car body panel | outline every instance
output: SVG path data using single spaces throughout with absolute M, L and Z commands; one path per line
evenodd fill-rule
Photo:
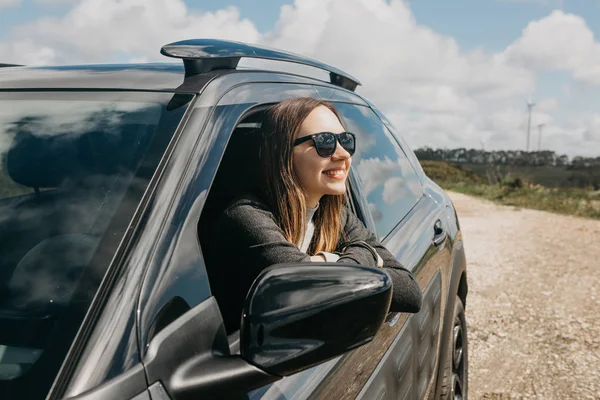
M 0 90 L 49 90 L 53 89 L 68 90 L 81 90 L 92 89 L 103 90 L 172 91 L 184 82 L 184 69 L 180 63 L 162 63 L 160 64 L 122 64 L 66 66 L 48 67 L 16 67 L 0 69 Z

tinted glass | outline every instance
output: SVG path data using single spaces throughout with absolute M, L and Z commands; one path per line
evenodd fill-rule
M 363 193 L 369 204 L 369 209 L 375 222 L 378 236 L 385 237 L 403 218 L 417 202 L 422 195 L 422 187 L 418 177 L 403 151 L 391 134 L 374 112 L 368 107 L 340 103 L 336 103 L 336 107 L 342 114 L 345 127 L 348 131 L 356 134 L 356 150 L 352 158 L 352 166 L 358 174 L 362 185 Z
M 45 396 L 106 270 L 128 223 L 186 107 L 167 112 L 166 105 L 173 96 L 165 93 L 62 93 L 0 93 L 0 398 L 39 398 Z

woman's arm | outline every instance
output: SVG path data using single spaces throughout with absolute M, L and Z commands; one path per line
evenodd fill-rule
M 253 203 L 241 202 L 227 209 L 219 221 L 216 235 L 220 244 L 219 252 L 223 253 L 223 258 L 243 261 L 243 265 L 232 265 L 225 263 L 224 268 L 230 269 L 232 274 L 241 286 L 249 288 L 253 282 L 263 269 L 278 263 L 297 262 L 324 261 L 320 256 L 309 256 L 288 241 L 274 219 L 271 212 Z M 341 263 L 353 263 L 368 266 L 377 267 L 377 260 L 368 249 L 358 243 L 362 241 L 373 247 L 383 260 L 383 266 L 392 278 L 394 290 L 390 311 L 407 312 L 418 312 L 421 306 L 421 291 L 411 272 L 405 269 L 385 247 L 379 243 L 374 234 L 368 230 L 352 212 L 346 211 L 344 235 L 346 240 L 342 241 L 340 249 L 346 248 L 337 261 Z
M 422 292 L 413 274 L 401 265 L 393 254 L 384 246 L 379 242 L 374 233 L 367 229 L 360 219 L 355 215 L 349 209 L 345 208 L 345 216 L 344 235 L 339 247 L 345 249 L 338 262 L 354 262 L 358 264 L 377 267 L 377 259 L 367 247 L 362 243 L 365 243 L 377 252 L 383 261 L 383 268 L 388 272 L 392 279 L 394 289 L 390 311 L 399 312 L 408 312 L 415 313 L 420 310 L 422 301 Z

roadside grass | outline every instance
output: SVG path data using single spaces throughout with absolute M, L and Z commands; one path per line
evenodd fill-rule
M 568 215 L 573 215 L 587 218 L 600 219 L 600 191 L 595 191 L 591 188 L 587 189 L 579 188 L 549 188 L 538 184 L 534 184 L 523 178 L 512 176 L 490 178 L 489 174 L 485 177 L 470 170 L 465 169 L 458 165 L 435 161 L 422 161 L 423 168 L 429 177 L 445 189 L 488 199 L 501 204 L 524 208 L 543 210 Z

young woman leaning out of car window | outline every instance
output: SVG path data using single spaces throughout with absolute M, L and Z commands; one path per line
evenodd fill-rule
M 351 263 L 386 269 L 393 281 L 393 295 L 390 311 L 417 313 L 421 306 L 422 294 L 413 274 L 402 266 L 395 258 L 345 205 L 346 182 L 355 149 L 359 145 L 354 134 L 345 131 L 338 113 L 332 104 L 312 98 L 293 98 L 281 102 L 267 109 L 262 131 L 263 139 L 260 150 L 261 176 L 255 190 L 236 199 L 220 216 L 215 234 L 216 252 L 219 259 L 220 279 L 216 279 L 212 289 L 219 303 L 228 333 L 239 329 L 241 311 L 246 294 L 255 279 L 263 269 L 273 264 L 289 262 L 330 262 Z

